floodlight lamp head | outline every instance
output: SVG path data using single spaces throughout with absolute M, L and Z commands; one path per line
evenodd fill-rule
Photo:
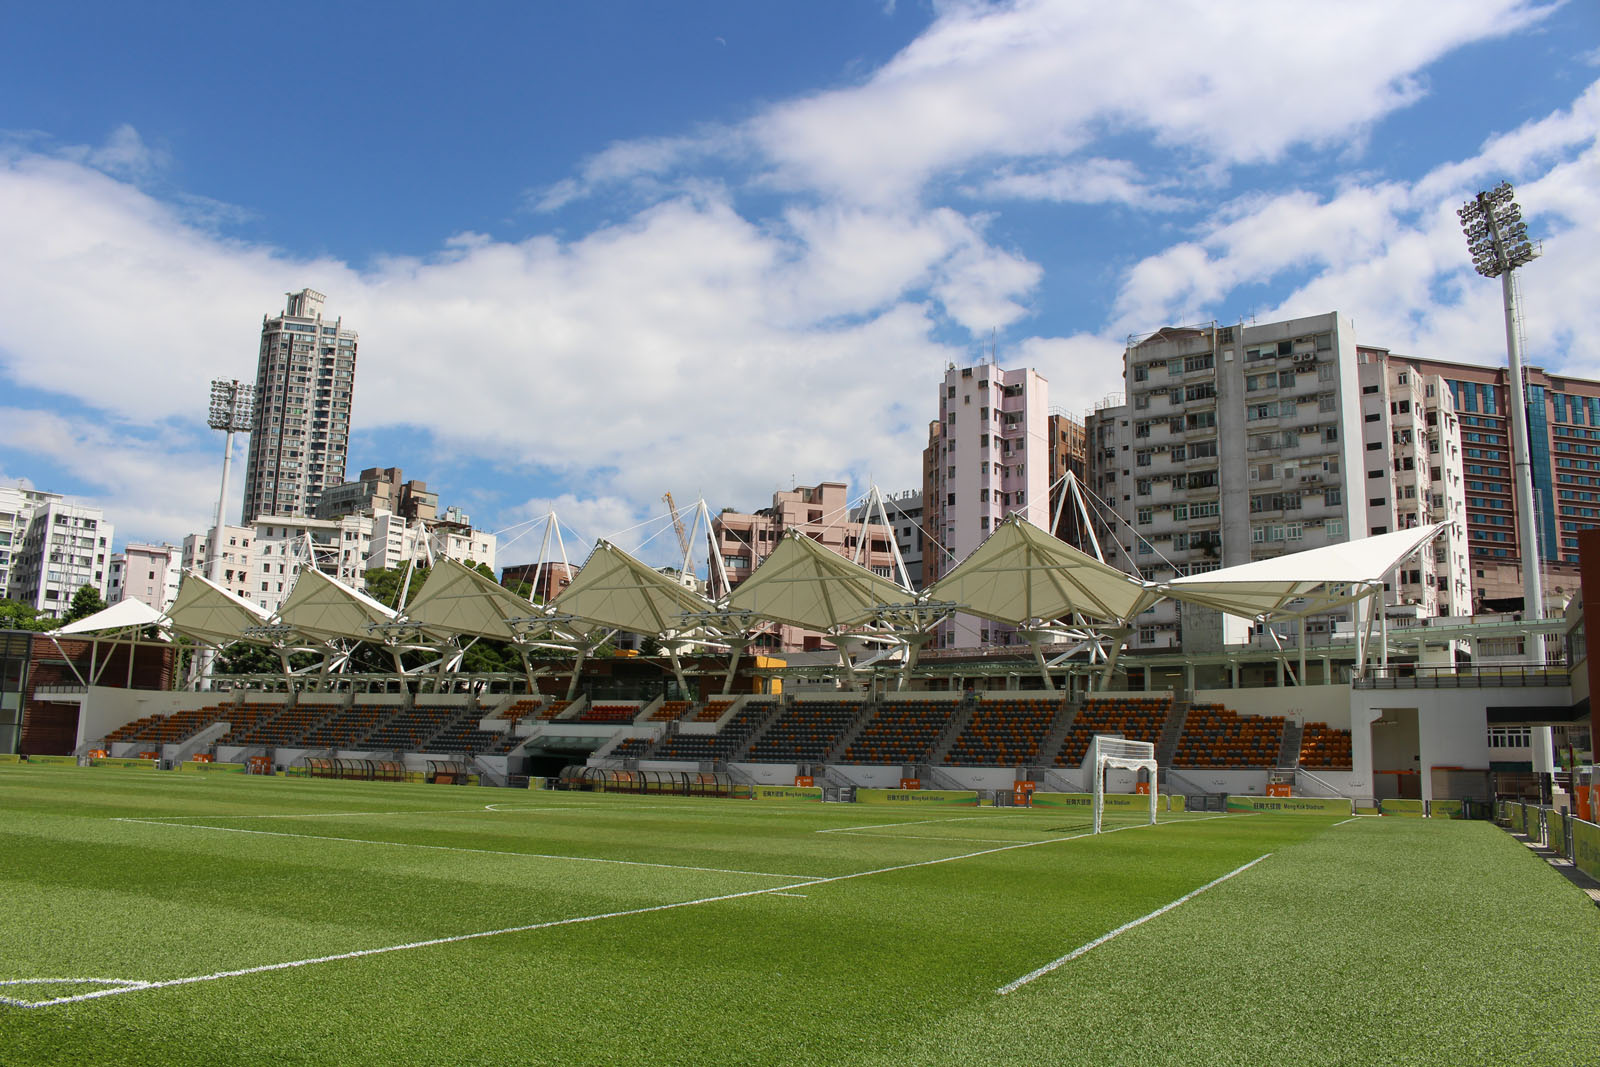
M 214 379 L 211 385 L 211 395 L 208 416 L 208 426 L 213 429 L 225 430 L 231 432 L 252 429 L 254 406 L 254 388 L 252 384 L 228 379 Z

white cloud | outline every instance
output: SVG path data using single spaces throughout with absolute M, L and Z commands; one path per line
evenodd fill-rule
M 969 191 L 970 195 L 1002 199 L 1017 199 L 1088 204 L 1120 204 L 1151 211 L 1171 211 L 1193 206 L 1189 200 L 1159 192 L 1149 184 L 1133 163 L 1123 160 L 1092 158 L 1037 170 L 1025 170 L 1012 167 L 1003 168 L 997 175 Z
M 1366 0 L 1320 5 L 1285 5 L 1272 0 L 1219 4 L 1197 0 L 1135 0 L 1113 5 L 1087 5 L 1071 0 L 1021 0 L 1003 5 L 959 4 L 864 83 L 777 105 L 750 122 L 748 131 L 786 183 L 856 200 L 887 203 L 914 194 L 930 176 L 993 160 L 1066 159 L 1107 130 L 1138 133 L 1224 164 L 1273 161 L 1294 144 L 1334 145 L 1359 137 L 1372 123 L 1424 94 L 1418 72 L 1462 43 L 1502 35 L 1535 23 L 1553 8 L 1521 0 L 1479 0 L 1447 4 Z
M 1024 340 L 1016 348 L 1016 357 L 1004 361 L 1007 365 L 1028 366 L 1036 369 L 1050 382 L 1050 403 L 1079 420 L 1100 405 L 1121 396 L 1123 388 L 1122 375 L 1123 339 L 1079 334 L 1068 337 L 1037 337 Z
M 1522 177 L 1517 193 L 1535 239 L 1543 238 L 1543 257 L 1520 271 L 1528 363 L 1585 375 L 1600 374 L 1600 313 L 1591 297 L 1600 282 L 1592 251 L 1600 245 L 1600 87 L 1590 86 L 1573 107 L 1492 139 L 1471 159 L 1441 165 L 1413 185 L 1390 182 L 1369 186 L 1353 185 L 1326 199 L 1300 191 L 1238 199 L 1196 237 L 1139 261 L 1127 274 L 1118 301 L 1117 325 L 1129 332 L 1145 332 L 1168 324 L 1210 320 L 1235 321 L 1251 310 L 1262 321 L 1337 309 L 1352 316 L 1361 339 L 1399 351 L 1469 362 L 1503 363 L 1505 343 L 1497 285 L 1472 273 L 1454 208 L 1491 177 L 1510 172 Z M 1288 295 L 1255 309 L 1227 305 L 1240 292 L 1283 277 L 1295 282 Z
M 102 413 L 108 422 L 199 424 L 211 376 L 252 377 L 260 318 L 281 308 L 276 294 L 309 285 L 329 294 L 328 308 L 362 333 L 353 417 L 358 431 L 410 428 L 425 433 L 439 451 L 483 457 L 509 480 L 553 471 L 593 497 L 652 503 L 665 488 L 705 489 L 740 507 L 764 503 L 775 481 L 791 472 L 802 481 L 874 473 L 890 487 L 918 484 L 927 399 L 951 350 L 932 339 L 944 320 L 979 329 L 1016 320 L 1040 270 L 1017 254 L 988 245 L 978 223 L 948 210 L 919 215 L 799 209 L 773 227 L 746 220 L 714 189 L 676 197 L 568 244 L 546 236 L 513 243 L 465 233 L 428 258 L 384 258 L 367 270 L 224 239 L 188 223 L 182 211 L 84 165 L 36 153 L 11 159 L 0 174 L 0 366 L 20 385 L 64 394 Z M 186 490 L 187 502 L 134 507 L 164 534 L 182 534 L 213 493 L 208 476 Z M 115 447 L 79 435 L 77 448 Z
M 171 433 L 152 433 L 114 422 L 69 418 L 55 413 L 0 407 L 0 446 L 17 453 L 40 455 L 86 484 L 100 488 L 92 503 L 105 508 L 122 544 L 130 534 L 178 543 L 185 534 L 211 525 L 220 481 L 220 447 L 213 453 L 195 451 L 193 441 Z

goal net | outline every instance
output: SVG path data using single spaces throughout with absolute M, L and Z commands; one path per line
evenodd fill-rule
M 1093 832 L 1097 834 L 1105 830 L 1108 780 L 1115 771 L 1133 771 L 1134 793 L 1137 797 L 1137 775 L 1140 770 L 1147 772 L 1148 813 L 1124 800 L 1114 801 L 1120 817 L 1114 820 L 1122 825 L 1130 825 L 1129 816 L 1141 824 L 1155 824 L 1157 810 L 1158 772 L 1153 743 L 1129 740 L 1119 737 L 1095 735 L 1090 745 L 1087 762 L 1093 767 Z M 1125 794 L 1114 792 L 1119 798 Z

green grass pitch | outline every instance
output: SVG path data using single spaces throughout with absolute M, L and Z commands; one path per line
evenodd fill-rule
M 1311 816 L 1187 816 L 1094 837 L 1061 812 L 636 797 L 22 766 L 0 766 L 0 1064 L 929 1064 L 1531 1064 L 1600 1062 L 1593 994 L 1600 912 L 1507 834 L 1487 824 L 1392 818 L 1347 821 Z M 1003 994 L 1015 982 L 1215 881 L 1211 888 Z

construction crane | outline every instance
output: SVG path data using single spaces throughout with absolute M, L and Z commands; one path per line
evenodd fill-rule
M 678 543 L 685 559 L 689 556 L 691 551 L 687 532 L 674 502 L 671 492 L 667 491 L 663 495 L 661 499 L 666 503 L 670 510 Z

